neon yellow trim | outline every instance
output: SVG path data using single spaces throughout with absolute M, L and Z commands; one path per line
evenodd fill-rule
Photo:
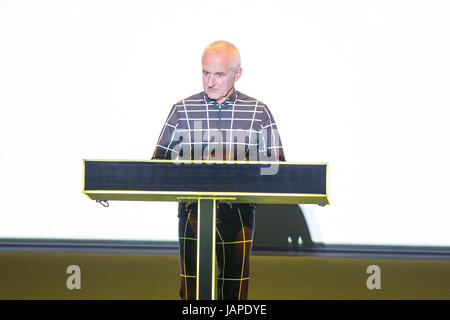
M 189 195 L 194 200 L 185 200 L 188 201 L 194 201 L 200 199 L 214 199 L 218 201 L 232 203 L 232 202 L 243 203 L 268 203 L 291 204 L 329 204 L 328 200 L 324 194 L 285 194 L 255 193 L 234 193 L 232 198 L 236 198 L 236 200 L 230 200 L 230 194 L 225 193 L 219 194 L 216 193 L 202 194 L 198 192 L 180 192 L 140 191 L 108 190 L 91 190 L 85 192 L 91 200 L 107 200 L 130 201 L 153 201 L 176 202 L 184 202 L 179 198 Z
M 82 192 L 90 199 L 92 198 L 87 194 L 89 193 L 85 192 L 85 181 L 86 173 L 85 175 L 86 168 L 85 164 L 86 160 L 83 160 L 83 173 L 82 188 Z
M 242 261 L 241 276 L 241 280 L 243 277 L 244 270 L 245 264 L 245 256 L 246 254 L 245 249 L 246 247 L 244 243 L 243 248 Z M 245 241 L 246 240 L 245 235 L 245 230 L 242 219 L 241 213 L 239 208 L 238 207 L 238 211 L 241 224 L 242 228 L 242 233 L 243 241 Z M 242 280 L 240 282 L 239 291 L 238 300 L 241 300 L 241 294 L 242 284 Z
M 86 175 L 85 170 L 86 172 L 85 167 L 85 162 L 87 161 L 83 160 L 83 172 L 82 187 L 83 192 L 84 194 L 85 186 L 85 179 Z
M 190 240 L 197 241 L 197 239 L 196 238 L 184 237 L 180 237 L 177 239 L 182 240 Z M 186 231 L 186 228 L 185 229 Z
M 228 200 L 232 201 L 233 200 L 237 200 L 237 198 L 235 197 L 217 197 L 209 196 L 211 197 L 205 196 L 201 196 L 200 198 L 197 196 L 179 196 L 178 195 L 177 200 L 183 201 L 184 200 L 197 200 L 201 198 L 202 199 L 206 199 L 223 200 Z
M 327 165 L 327 163 L 305 162 L 298 162 L 276 161 L 247 161 L 241 160 L 237 161 L 215 160 L 136 160 L 114 159 L 84 159 L 84 161 L 91 161 L 114 162 L 148 162 L 171 163 L 204 163 L 208 164 L 208 163 L 231 164 L 272 164 L 289 165 L 293 164 L 294 165 Z
M 221 240 L 222 246 L 222 257 L 223 259 L 222 270 L 225 270 L 225 265 L 226 261 L 225 256 L 226 258 L 225 251 L 224 240 L 220 233 L 219 229 L 216 229 L 217 233 L 219 236 Z M 221 294 L 222 292 L 222 298 L 223 296 L 224 287 L 222 284 Z
M 186 241 L 184 241 L 183 244 L 183 262 L 182 260 L 183 266 L 183 273 L 186 274 L 186 251 L 185 249 L 186 245 Z M 187 217 L 185 224 L 184 236 L 186 236 L 187 232 L 187 228 L 191 214 L 191 210 L 190 210 Z M 186 277 L 184 281 L 185 289 L 185 297 L 187 301 L 188 297 L 187 299 L 188 294 L 187 281 L 187 280 Z
M 232 244 L 245 243 L 253 242 L 253 240 L 246 240 L 244 241 L 239 241 L 227 242 L 221 241 L 218 243 L 224 245 L 228 244 Z M 184 237 L 180 237 L 177 239 L 182 240 L 188 240 L 197 241 L 197 239 L 196 238 Z M 217 242 L 216 243 L 217 245 Z
M 250 278 L 251 277 L 241 278 L 222 278 L 220 277 L 217 279 L 221 280 L 225 280 L 240 281 L 249 280 Z
M 326 176 L 325 174 L 326 180 L 325 178 L 326 186 L 326 197 L 329 205 L 331 204 L 328 198 L 328 166 L 329 168 L 328 163 L 326 163 Z
M 236 196 L 244 196 L 248 195 L 259 196 L 269 196 L 292 197 L 300 196 L 311 197 L 321 197 L 328 196 L 325 194 L 314 194 L 292 193 L 258 193 L 246 192 L 248 193 L 241 192 L 237 193 L 229 192 L 203 192 L 175 191 L 153 191 L 131 190 L 88 190 L 83 192 L 88 194 L 92 193 L 93 194 L 142 194 L 169 195 L 176 195 L 181 193 L 188 195 L 196 196 L 195 200 L 200 198 L 197 197 L 201 197 L 201 199 L 217 199 L 216 195 L 217 196 L 231 196 L 222 199 L 227 200 L 235 200 L 231 198 L 236 198 Z M 183 198 L 183 195 L 178 197 Z
M 217 200 L 213 199 L 213 205 L 212 230 L 212 267 L 211 290 L 211 296 L 213 301 L 215 298 L 215 293 L 216 289 L 215 285 L 215 281 L 216 273 L 215 275 L 216 265 L 216 201 Z M 197 221 L 197 264 L 196 297 L 199 301 L 199 280 L 200 258 L 200 232 L 201 210 L 200 199 L 198 200 Z
M 217 200 L 213 199 L 213 209 L 212 230 L 212 274 L 211 283 L 212 283 L 211 287 L 212 289 L 211 294 L 212 300 L 215 300 L 215 296 L 216 286 L 215 287 L 216 281 L 215 282 L 216 274 L 215 275 L 216 268 L 216 201 Z
M 199 297 L 199 289 L 200 283 L 199 279 L 200 261 L 200 239 L 199 234 L 200 234 L 201 214 L 201 208 L 200 203 L 198 203 L 197 216 L 197 254 L 196 261 L 197 259 L 196 273 L 197 277 L 196 282 L 196 300 L 200 300 Z

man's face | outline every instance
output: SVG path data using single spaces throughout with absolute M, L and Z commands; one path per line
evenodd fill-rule
M 240 66 L 235 73 L 230 67 L 231 58 L 229 53 L 219 53 L 206 51 L 202 60 L 202 73 L 204 90 L 209 98 L 216 100 L 218 103 L 222 103 L 234 89 L 234 84 L 239 78 L 241 74 L 241 70 Z

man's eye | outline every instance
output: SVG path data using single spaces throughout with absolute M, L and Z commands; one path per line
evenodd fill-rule
M 218 76 L 221 77 L 225 74 L 222 73 L 218 73 Z

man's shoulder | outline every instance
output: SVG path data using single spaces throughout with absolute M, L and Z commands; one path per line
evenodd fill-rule
M 186 104 L 201 103 L 203 100 L 204 102 L 204 91 L 197 93 L 183 99 L 182 99 L 175 103 L 176 106 L 182 106 Z
M 239 91 L 237 91 L 237 101 L 239 102 L 243 102 L 256 104 L 260 107 L 267 107 L 267 105 L 265 103 L 258 99 L 247 95 Z

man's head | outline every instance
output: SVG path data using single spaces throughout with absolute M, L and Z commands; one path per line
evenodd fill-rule
M 233 44 L 225 41 L 217 41 L 210 44 L 204 51 L 202 58 L 202 62 L 203 86 L 205 91 L 209 98 L 213 99 L 220 103 L 226 100 L 229 94 L 233 93 L 234 87 L 234 83 L 240 78 L 242 71 L 239 52 Z

